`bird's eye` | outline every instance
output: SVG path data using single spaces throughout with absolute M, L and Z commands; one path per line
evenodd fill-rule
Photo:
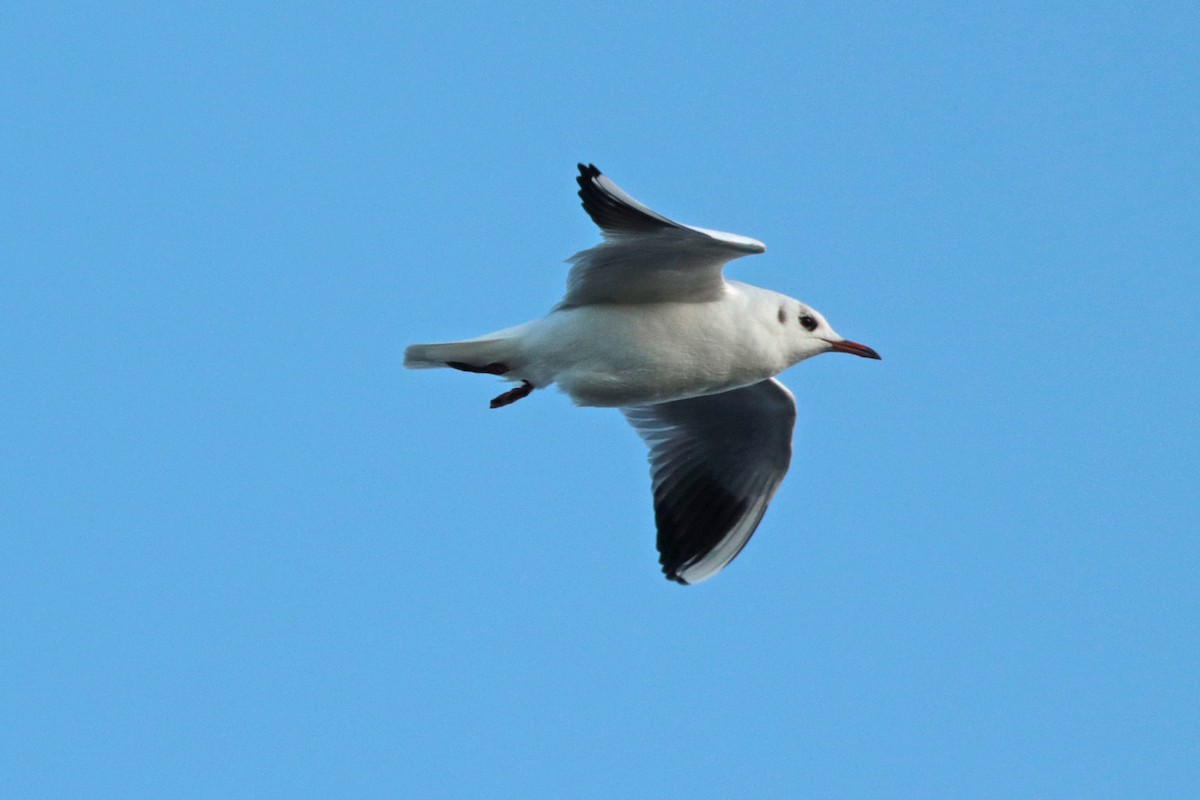
M 806 314 L 801 316 L 799 320 L 801 325 L 808 331 L 814 331 L 818 326 L 817 320 L 811 315 Z

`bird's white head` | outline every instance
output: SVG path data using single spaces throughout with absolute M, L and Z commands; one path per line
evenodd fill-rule
M 838 334 L 820 313 L 803 303 L 795 302 L 786 306 L 781 306 L 778 312 L 778 321 L 787 330 L 793 364 L 819 354 L 829 352 L 842 352 L 873 359 L 881 359 L 880 355 L 868 346 L 848 340 Z

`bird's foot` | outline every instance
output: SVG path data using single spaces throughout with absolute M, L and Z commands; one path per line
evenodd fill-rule
M 534 387 L 529 381 L 523 380 L 520 386 L 498 396 L 490 401 L 490 408 L 494 409 L 509 405 L 527 396 L 533 391 Z

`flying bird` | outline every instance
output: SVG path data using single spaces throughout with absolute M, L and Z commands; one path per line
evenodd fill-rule
M 648 446 L 660 564 L 667 579 L 693 585 L 712 577 L 735 558 L 755 531 L 790 465 L 796 411 L 793 396 L 774 376 L 806 358 L 833 351 L 879 360 L 874 349 L 839 336 L 817 310 L 789 296 L 723 278 L 722 266 L 735 258 L 765 252 L 764 244 L 748 237 L 681 224 L 653 211 L 624 192 L 595 166 L 580 164 L 577 180 L 583 208 L 600 229 L 604 241 L 571 257 L 565 297 L 543 318 L 466 341 L 411 345 L 404 351 L 406 368 L 447 368 L 499 376 L 518 385 L 491 400 L 491 408 L 504 407 L 554 383 L 578 406 L 618 407 Z

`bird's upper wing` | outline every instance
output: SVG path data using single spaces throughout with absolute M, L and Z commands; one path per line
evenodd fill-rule
M 680 224 L 658 214 L 629 196 L 594 166 L 580 164 L 577 180 L 583 207 L 601 229 L 604 239 L 602 243 L 572 256 L 566 294 L 560 308 L 600 303 L 701 302 L 717 299 L 725 286 L 720 270 L 726 262 L 741 256 L 764 252 L 765 245 L 747 237 Z
M 732 561 L 750 538 L 789 467 L 792 450 L 791 440 L 796 414 L 792 393 L 773 378 L 740 389 L 660 404 L 621 409 L 649 447 L 660 563 L 667 578 L 687 585 L 710 578 Z

